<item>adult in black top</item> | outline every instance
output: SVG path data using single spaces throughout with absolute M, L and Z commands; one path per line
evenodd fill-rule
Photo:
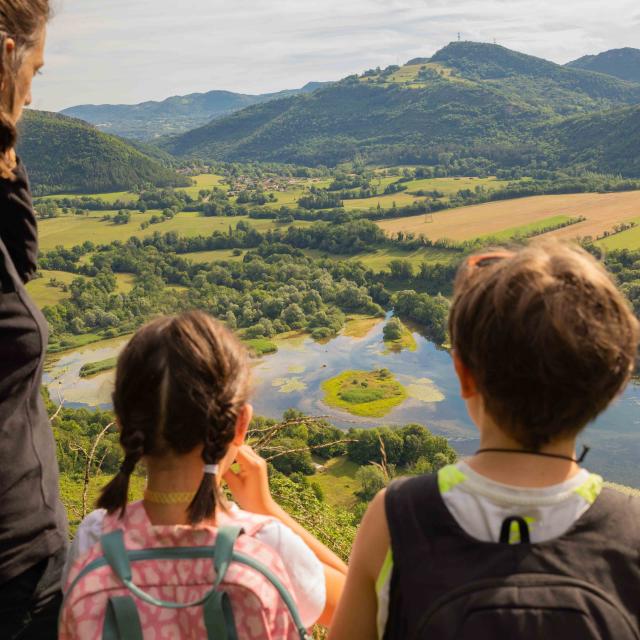
M 15 127 L 23 108 L 31 99 L 31 79 L 42 64 L 48 4 L 47 0 L 0 0 L 0 224 L 0 639 L 57 638 L 57 612 L 60 602 L 60 578 L 68 539 L 65 513 L 59 499 L 58 472 L 53 434 L 40 392 L 44 357 L 48 338 L 47 323 L 25 290 L 24 284 L 35 274 L 37 253 L 37 231 L 26 172 L 13 151 L 16 139 Z

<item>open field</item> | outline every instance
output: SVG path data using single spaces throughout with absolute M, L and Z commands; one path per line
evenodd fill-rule
M 502 242 L 507 242 L 516 236 L 523 237 L 540 233 L 546 228 L 546 229 L 570 222 L 571 218 L 569 216 L 557 215 L 524 225 L 509 228 L 486 237 L 494 238 Z
M 223 261 L 228 262 L 241 262 L 246 251 L 244 251 L 238 256 L 234 255 L 232 250 L 221 249 L 223 250 L 219 250 L 205 251 L 180 254 L 181 258 L 189 259 L 195 263 L 202 263 L 219 262 Z
M 103 215 L 115 212 L 96 212 L 87 217 L 70 215 L 39 221 L 40 249 L 47 250 L 59 245 L 71 247 L 89 240 L 97 244 L 109 243 L 115 240 L 126 240 L 132 236 L 141 237 L 152 236 L 156 231 L 162 234 L 172 231 L 186 237 L 209 235 L 215 230 L 226 231 L 230 226 L 234 228 L 240 220 L 244 221 L 257 230 L 263 231 L 280 226 L 275 220 L 258 220 L 245 217 L 206 217 L 196 212 L 183 212 L 178 214 L 171 220 L 150 226 L 144 230 L 140 230 L 141 223 L 149 220 L 153 214 L 158 212 L 151 211 L 143 213 L 133 213 L 130 223 L 118 225 L 102 220 Z M 309 223 L 301 221 L 295 224 L 302 226 Z
M 177 191 L 181 191 L 186 193 L 194 199 L 197 199 L 199 191 L 203 189 L 210 190 L 216 187 L 218 187 L 224 190 L 228 190 L 228 185 L 222 183 L 223 177 L 215 174 L 203 174 L 195 176 L 190 176 L 190 179 L 194 181 L 195 185 L 188 187 L 180 187 L 175 190 Z
M 126 191 L 122 191 L 118 192 L 114 192 L 93 194 L 56 194 L 37 198 L 40 200 L 53 200 L 67 198 L 81 198 L 84 196 L 99 199 L 107 203 L 114 203 L 119 200 L 126 202 L 132 202 L 137 201 L 138 195 L 134 193 Z
M 509 182 L 500 180 L 494 177 L 484 178 L 470 177 L 433 178 L 413 180 L 402 184 L 407 185 L 407 190 L 399 193 L 377 196 L 372 198 L 349 200 L 344 200 L 344 208 L 348 210 L 367 209 L 374 207 L 391 208 L 394 203 L 399 207 L 411 204 L 417 200 L 421 200 L 422 196 L 410 195 L 414 192 L 422 190 L 426 192 L 439 191 L 446 197 L 454 195 L 459 191 L 465 189 L 473 190 L 480 185 L 489 190 L 496 190 L 505 187 Z M 398 177 L 391 178 L 387 177 L 381 179 L 380 184 L 381 189 L 398 180 Z M 378 182 L 374 180 L 372 184 L 377 186 Z
M 138 194 L 127 191 L 114 192 L 93 194 L 57 194 L 41 197 L 40 200 L 52 200 L 66 198 L 81 198 L 85 196 L 98 199 L 108 203 L 113 203 L 119 200 L 126 202 L 135 202 L 138 198 Z M 227 185 L 222 183 L 223 177 L 215 174 L 202 174 L 195 176 L 189 176 L 195 183 L 192 187 L 178 187 L 175 191 L 181 191 L 189 194 L 192 198 L 197 199 L 198 192 L 203 189 L 211 189 L 216 186 L 225 190 L 229 189 Z
M 319 458 L 315 458 L 315 462 L 321 464 L 324 470 L 316 473 L 310 479 L 322 488 L 326 500 L 330 505 L 347 508 L 353 507 L 357 501 L 355 493 L 360 487 L 355 477 L 359 467 L 356 463 L 348 460 L 345 455 L 325 461 Z
M 402 260 L 410 262 L 416 271 L 423 263 L 430 264 L 447 264 L 458 261 L 461 253 L 443 249 L 431 248 L 424 248 L 410 251 L 392 248 L 382 248 L 373 251 L 351 255 L 330 255 L 325 252 L 314 250 L 304 250 L 305 255 L 315 259 L 324 258 L 335 260 L 343 260 L 362 263 L 367 267 L 377 272 L 386 270 L 392 260 Z
M 53 279 L 68 286 L 76 277 L 87 277 L 76 274 L 63 271 L 51 270 L 40 270 L 39 273 L 43 276 L 28 283 L 27 288 L 29 293 L 40 308 L 57 304 L 70 296 L 69 292 L 65 291 L 59 286 L 51 286 L 49 282 Z M 117 291 L 121 293 L 128 293 L 134 287 L 135 276 L 131 274 L 125 274 L 119 273 L 115 275 L 117 282 Z
M 638 226 L 598 241 L 598 244 L 610 250 L 619 249 L 640 249 L 640 218 L 637 218 L 635 221 Z
M 69 297 L 69 293 L 64 291 L 59 287 L 50 285 L 50 280 L 54 279 L 67 285 L 69 285 L 78 275 L 62 271 L 50 270 L 39 270 L 42 277 L 31 281 L 26 288 L 29 293 L 39 307 L 52 306 Z
M 506 201 L 499 201 L 444 211 L 433 214 L 431 223 L 425 215 L 380 221 L 379 226 L 389 234 L 401 231 L 424 235 L 433 240 L 448 238 L 457 242 L 495 234 L 511 229 L 542 221 L 554 216 L 585 217 L 585 221 L 549 233 L 548 235 L 568 239 L 590 236 L 595 237 L 613 228 L 618 223 L 636 220 L 640 213 L 640 191 L 602 194 L 595 193 L 539 196 Z

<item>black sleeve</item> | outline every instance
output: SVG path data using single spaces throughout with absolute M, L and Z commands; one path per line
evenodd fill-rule
M 14 181 L 0 178 L 0 236 L 10 255 L 20 278 L 25 283 L 32 279 L 36 272 L 38 251 L 37 230 L 36 216 L 33 207 L 28 179 L 25 167 L 18 158 L 18 162 L 14 172 L 16 177 Z

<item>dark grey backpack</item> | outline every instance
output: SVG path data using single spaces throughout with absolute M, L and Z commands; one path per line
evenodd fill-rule
M 640 501 L 606 488 L 590 508 L 565 535 L 545 543 L 529 544 L 527 524 L 520 518 L 508 519 L 503 525 L 500 543 L 485 543 L 472 538 L 461 529 L 441 499 L 436 476 L 432 475 L 396 481 L 387 489 L 386 510 L 392 542 L 393 561 L 389 615 L 384 640 L 498 640 L 502 639 L 589 640 L 640 640 Z M 508 535 L 513 520 L 520 526 L 521 538 L 520 544 L 508 544 Z

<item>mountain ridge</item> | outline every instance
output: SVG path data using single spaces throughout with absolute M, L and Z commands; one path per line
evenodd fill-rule
M 640 49 L 626 47 L 605 51 L 598 54 L 587 55 L 570 62 L 565 65 L 570 68 L 587 70 L 604 74 L 633 82 L 640 83 Z
M 554 131 L 566 131 L 552 127 L 565 119 L 630 107 L 640 102 L 640 85 L 590 71 L 574 69 L 498 46 L 480 43 L 458 42 L 449 44 L 430 58 L 415 58 L 405 65 L 370 70 L 359 76 L 354 75 L 309 94 L 252 106 L 181 135 L 162 141 L 161 147 L 179 157 L 192 157 L 204 160 L 244 161 L 254 160 L 333 165 L 360 157 L 372 163 L 442 163 L 442 158 L 480 158 L 485 165 L 500 169 L 496 159 L 510 157 L 508 166 L 544 163 L 548 160 L 553 165 L 560 157 L 571 156 L 566 136 L 555 145 L 542 137 Z
M 252 105 L 315 91 L 328 83 L 310 82 L 299 89 L 295 89 L 263 94 L 245 94 L 222 90 L 214 90 L 207 92 L 198 92 L 185 95 L 175 95 L 159 101 L 146 101 L 135 104 L 89 104 L 77 105 L 64 109 L 60 113 L 83 120 L 92 124 L 102 131 L 127 138 L 148 141 L 167 135 L 178 134 L 203 125 L 218 117 L 224 116 Z

